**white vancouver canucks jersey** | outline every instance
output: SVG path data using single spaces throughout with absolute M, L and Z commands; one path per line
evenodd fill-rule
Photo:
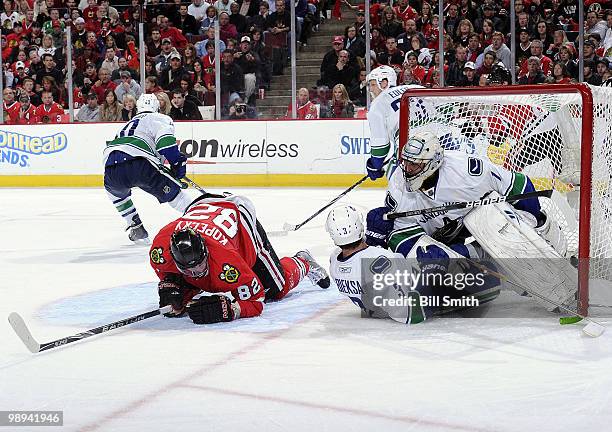
M 176 145 L 175 130 L 173 121 L 169 116 L 159 113 L 146 112 L 138 114 L 125 124 L 123 128 L 118 132 L 114 140 L 108 142 L 103 154 L 105 164 L 109 154 L 113 151 L 118 150 L 135 157 L 144 157 L 150 161 L 155 165 L 165 162 L 165 157 L 158 152 L 169 147 Z
M 401 169 L 396 170 L 390 180 L 385 204 L 394 212 L 399 212 L 424 209 L 457 203 L 482 199 L 490 192 L 495 191 L 503 196 L 523 193 L 527 184 L 527 179 L 525 175 L 509 171 L 487 160 L 468 155 L 462 151 L 445 151 L 443 161 L 437 173 L 438 177 L 437 183 L 430 189 L 411 192 L 406 189 L 406 183 Z M 412 241 L 424 234 L 431 235 L 451 220 L 462 219 L 472 209 L 464 208 L 396 219 L 394 223 L 394 229 L 388 240 L 388 245 L 391 250 L 397 251 L 400 244 L 406 241 Z
M 407 305 L 399 306 L 390 306 L 383 302 L 378 301 L 374 298 L 398 298 L 405 295 L 401 288 L 392 285 L 374 289 L 372 283 L 364 278 L 365 272 L 372 274 L 370 269 L 363 268 L 364 265 L 371 265 L 377 262 L 384 261 L 383 269 L 385 273 L 392 273 L 398 270 L 398 262 L 405 262 L 405 258 L 400 254 L 378 247 L 370 246 L 344 259 L 341 258 L 341 248 L 335 248 L 330 258 L 330 274 L 337 286 L 340 293 L 349 297 L 354 304 L 362 309 L 362 317 L 385 318 L 391 318 L 399 322 L 407 323 L 411 308 Z M 424 314 L 419 311 L 419 322 L 425 319 Z
M 400 104 L 401 98 L 405 91 L 409 89 L 421 89 L 425 87 L 418 85 L 402 85 L 386 89 L 375 98 L 372 103 L 367 115 L 370 132 L 370 143 L 372 156 L 384 159 L 391 149 L 396 154 L 396 144 L 399 134 L 399 124 Z M 421 99 L 411 99 L 410 111 L 411 124 L 417 125 L 426 123 L 435 117 L 435 108 Z

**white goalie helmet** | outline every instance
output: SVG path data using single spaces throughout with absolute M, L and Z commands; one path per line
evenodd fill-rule
M 369 84 L 373 80 L 375 80 L 379 88 L 383 91 L 381 84 L 383 80 L 388 80 L 388 87 L 392 87 L 396 86 L 397 82 L 397 74 L 393 68 L 386 65 L 382 65 L 372 70 L 368 75 L 366 79 Z
M 420 132 L 409 138 L 401 153 L 400 160 L 400 165 L 409 191 L 416 191 L 422 186 L 423 182 L 438 170 L 443 160 L 444 150 L 439 141 L 438 137 L 434 134 L 430 132 Z
M 361 213 L 354 207 L 350 205 L 344 205 L 333 208 L 328 215 L 326 223 L 326 229 L 336 246 L 344 246 L 358 241 L 363 239 L 365 231 Z
M 138 99 L 136 105 L 137 113 L 148 112 L 158 112 L 160 107 L 159 101 L 155 94 L 147 94 L 143 93 Z

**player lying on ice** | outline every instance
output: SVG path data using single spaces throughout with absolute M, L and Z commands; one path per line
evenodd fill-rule
M 323 288 L 329 287 L 330 281 L 326 272 L 307 251 L 302 251 L 291 257 L 285 257 L 279 260 L 262 227 L 257 220 L 254 205 L 247 198 L 229 194 L 224 196 L 208 194 L 198 199 L 189 206 L 183 216 L 163 227 L 154 239 L 150 251 L 150 263 L 160 280 L 158 287 L 160 306 L 172 305 L 172 311 L 165 316 L 178 317 L 187 313 L 195 324 L 210 324 L 261 315 L 265 301 L 281 299 L 306 276 L 315 284 Z M 206 294 L 197 298 L 197 294 Z
M 435 275 L 441 276 L 448 270 L 449 260 L 429 260 L 423 246 L 428 243 L 425 235 L 417 244 L 416 260 L 412 260 L 417 270 L 412 269 L 409 261 L 402 254 L 393 252 L 379 245 L 369 246 L 365 240 L 365 232 L 361 215 L 352 205 L 335 207 L 328 215 L 326 229 L 337 248 L 332 253 L 330 260 L 330 275 L 336 283 L 340 292 L 349 297 L 354 304 L 361 308 L 361 317 L 388 318 L 407 324 L 417 324 L 433 316 L 478 307 L 495 299 L 499 293 L 499 280 L 489 276 L 484 276 L 481 283 L 456 289 L 450 284 L 438 283 L 442 278 L 435 279 Z M 407 279 L 395 279 L 378 286 L 374 282 L 376 276 L 393 275 L 398 271 L 433 276 L 429 281 L 422 279 L 419 283 L 407 284 L 401 281 Z M 482 273 L 479 269 L 465 264 L 461 269 L 463 274 L 473 274 Z M 456 257 L 451 250 L 449 256 Z M 398 301 L 410 298 L 410 301 Z
M 430 132 L 416 132 L 400 152 L 399 168 L 391 176 L 384 206 L 370 211 L 367 216 L 368 244 L 383 246 L 406 257 L 415 256 L 419 261 L 437 260 L 443 268 L 449 258 L 461 256 L 472 259 L 492 258 L 502 268 L 507 276 L 519 276 L 530 265 L 539 266 L 539 273 L 559 277 L 558 272 L 563 273 L 563 278 L 574 279 L 574 273 L 565 258 L 567 246 L 566 239 L 556 220 L 548 215 L 537 198 L 521 200 L 511 204 L 501 203 L 474 208 L 464 208 L 396 219 L 391 222 L 383 219 L 384 214 L 437 207 L 457 202 L 473 201 L 497 195 L 506 196 L 535 191 L 531 180 L 525 174 L 509 171 L 486 160 L 471 156 L 462 151 L 444 151 L 436 135 Z M 537 284 L 529 287 L 561 304 L 575 299 L 575 284 Z M 560 266 L 556 268 L 543 259 L 551 258 Z M 465 243 L 469 237 L 474 237 L 475 242 Z M 437 240 L 433 245 L 431 239 Z

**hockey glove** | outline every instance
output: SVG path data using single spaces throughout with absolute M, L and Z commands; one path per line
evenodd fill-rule
M 379 158 L 371 157 L 366 161 L 367 175 L 371 180 L 375 180 L 382 177 L 385 173 L 383 169 L 383 160 Z
M 232 304 L 231 300 L 227 297 L 222 295 L 213 295 L 209 296 L 204 296 L 189 303 L 186 308 L 188 314 L 195 324 L 211 324 L 221 322 L 228 322 L 234 320 L 237 314 L 233 307 L 238 307 L 237 304 Z
M 387 249 L 387 238 L 389 234 L 393 229 L 394 224 L 393 221 L 388 221 L 383 219 L 383 215 L 389 212 L 391 210 L 386 207 L 379 207 L 369 211 L 366 218 L 366 243 L 371 246 L 380 246 Z
M 423 273 L 436 273 L 445 274 L 447 273 L 450 261 L 449 256 L 443 249 L 436 245 L 430 245 L 426 247 L 419 246 L 416 251 L 417 259 Z
M 172 164 L 171 169 L 173 176 L 177 179 L 181 179 L 186 176 L 186 167 L 187 159 L 181 152 L 180 156 L 181 155 L 180 159 L 176 163 Z
M 180 317 L 185 313 L 184 300 L 185 291 L 179 278 L 170 275 L 158 283 L 159 306 L 160 308 L 168 305 L 172 306 L 173 311 L 163 314 L 167 317 Z

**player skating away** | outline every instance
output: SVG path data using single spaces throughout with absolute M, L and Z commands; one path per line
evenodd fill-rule
M 370 132 L 371 157 L 367 161 L 366 166 L 368 175 L 373 181 L 384 175 L 383 165 L 386 157 L 391 152 L 393 159 L 389 165 L 389 177 L 395 168 L 397 149 L 396 144 L 399 137 L 399 119 L 401 98 L 405 91 L 411 89 L 421 89 L 425 87 L 418 85 L 406 85 L 396 86 L 397 75 L 394 69 L 389 66 L 380 66 L 371 71 L 367 78 L 369 90 L 373 100 L 367 115 Z M 428 123 L 430 119 L 434 117 L 435 108 L 422 100 L 413 98 L 410 106 L 411 124 L 416 127 Z
M 367 280 L 366 274 L 380 273 L 392 276 L 397 271 L 404 271 L 410 268 L 409 261 L 402 255 L 378 246 L 369 246 L 365 241 L 365 232 L 361 215 L 353 206 L 345 205 L 334 208 L 328 215 L 325 228 L 336 246 L 330 257 L 330 275 L 335 281 L 339 291 L 350 298 L 352 302 L 361 309 L 361 317 L 388 318 L 407 324 L 416 324 L 436 315 L 467 308 L 465 307 L 445 306 L 441 298 L 463 299 L 468 298 L 477 299 L 479 306 L 496 298 L 499 293 L 498 281 L 492 278 L 483 278 L 483 285 L 459 291 L 452 286 L 430 282 L 416 284 L 412 287 L 398 283 L 387 283 L 382 286 L 375 287 L 372 279 Z M 419 262 L 421 274 L 432 274 L 440 271 L 439 266 L 434 266 L 426 259 Z M 402 302 L 386 302 L 381 299 L 398 300 L 409 296 L 415 300 Z M 424 252 L 418 248 L 417 261 Z M 466 265 L 463 272 L 474 271 Z M 428 299 L 421 303 L 420 298 Z M 413 274 L 417 275 L 416 271 L 410 270 Z
M 177 179 L 185 177 L 187 157 L 179 151 L 176 143 L 174 123 L 169 116 L 159 113 L 159 102 L 155 94 L 142 94 L 137 101 L 137 115 L 127 122 L 112 141 L 108 142 L 104 151 L 104 162 L 105 166 L 104 185 L 110 199 L 127 224 L 128 236 L 131 241 L 147 240 L 148 236 L 131 198 L 131 189 L 137 187 L 156 197 L 160 203 L 168 203 L 179 212 L 183 212 L 193 199 L 182 190 Z M 167 160 L 170 164 L 172 176 L 159 170 Z
M 247 198 L 233 195 L 223 196 L 206 195 L 191 204 L 182 217 L 166 225 L 154 238 L 150 252 L 150 263 L 160 280 L 158 287 L 160 306 L 172 305 L 173 311 L 166 316 L 181 316 L 186 312 L 195 324 L 207 324 L 257 316 L 262 313 L 265 300 L 280 300 L 306 276 L 313 282 L 323 288 L 329 287 L 330 281 L 326 272 L 307 251 L 298 252 L 294 257 L 285 257 L 279 260 L 263 229 L 257 220 L 254 206 Z M 213 294 L 191 300 L 201 292 Z M 231 293 L 233 299 L 221 293 Z

